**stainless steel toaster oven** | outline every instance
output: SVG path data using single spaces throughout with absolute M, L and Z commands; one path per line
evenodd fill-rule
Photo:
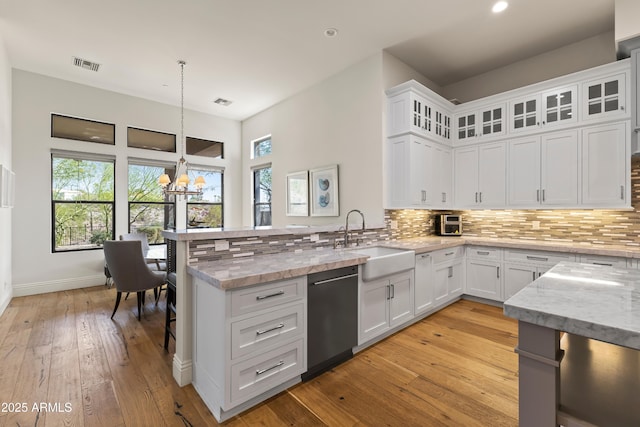
M 436 234 L 440 235 L 449 236 L 457 236 L 462 235 L 462 219 L 461 215 L 447 214 L 436 215 L 436 222 L 435 220 L 436 230 Z

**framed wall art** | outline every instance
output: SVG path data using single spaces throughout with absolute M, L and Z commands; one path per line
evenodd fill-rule
M 338 164 L 320 168 L 309 170 L 310 192 L 310 200 L 311 216 L 339 216 L 339 195 Z
M 309 216 L 308 181 L 308 171 L 306 171 L 295 172 L 287 174 L 286 179 L 286 194 L 287 198 L 286 203 L 286 216 Z

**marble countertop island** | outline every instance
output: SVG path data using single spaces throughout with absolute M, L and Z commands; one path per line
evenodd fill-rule
M 504 303 L 504 315 L 529 323 L 594 339 L 634 349 L 640 350 L 640 271 L 595 265 L 566 262 L 561 262 Z
M 346 250 L 321 249 L 296 252 L 288 252 L 250 257 L 201 263 L 187 267 L 187 272 L 196 277 L 221 289 L 231 289 L 261 283 L 295 277 L 312 273 L 365 263 L 369 256 Z

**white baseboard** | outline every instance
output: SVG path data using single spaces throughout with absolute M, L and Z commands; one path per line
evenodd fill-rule
M 105 277 L 102 273 L 98 275 L 86 276 L 66 279 L 62 279 L 43 282 L 38 282 L 18 284 L 13 284 L 13 297 L 18 297 L 53 292 L 96 286 L 105 283 Z
M 9 290 L 2 301 L 0 301 L 0 315 L 2 315 L 9 304 L 10 303 L 13 296 L 12 294 L 12 290 Z
M 193 365 L 191 360 L 185 361 L 181 361 L 176 354 L 174 354 L 173 361 L 173 376 L 179 386 L 183 387 L 187 385 L 192 383 L 193 375 Z

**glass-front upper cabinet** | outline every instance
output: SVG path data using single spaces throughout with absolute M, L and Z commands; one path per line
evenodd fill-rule
M 516 133 L 528 130 L 534 129 L 540 126 L 540 95 L 531 95 L 527 97 L 514 100 L 510 102 L 511 121 L 510 130 L 512 133 Z
M 505 133 L 505 104 L 501 104 L 479 108 L 472 112 L 467 112 L 461 113 L 456 116 L 456 123 L 457 127 L 455 135 L 456 135 L 458 142 L 470 141 L 472 139 L 485 139 L 502 135 Z
M 542 126 L 553 126 L 574 123 L 578 120 L 576 111 L 577 101 L 577 85 L 573 85 L 568 87 L 547 91 L 542 94 L 542 100 L 543 104 L 542 111 Z
M 625 116 L 629 114 L 626 103 L 626 73 L 619 74 L 583 83 L 582 90 L 582 120 L 604 119 L 610 117 Z

